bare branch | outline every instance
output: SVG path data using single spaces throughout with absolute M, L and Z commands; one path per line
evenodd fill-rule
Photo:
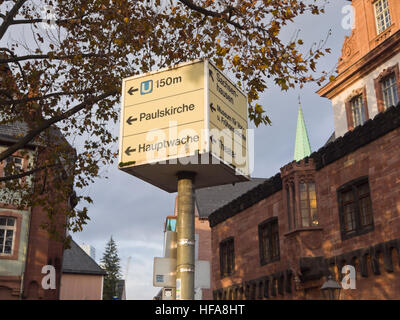
M 18 66 L 20 70 L 25 87 L 27 86 L 26 81 L 26 76 L 24 71 L 21 65 L 18 61 L 15 61 L 15 62 Z M 14 53 L 14 52 L 7 48 L 0 48 L 0 50 L 2 50 L 8 52 L 11 56 L 15 58 L 17 57 Z
M 0 40 L 2 39 L 8 28 L 12 23 L 13 19 L 18 12 L 19 10 L 24 4 L 27 0 L 18 0 L 10 11 L 4 19 L 3 17 L 4 20 L 0 27 Z
M 52 164 L 54 165 L 49 165 L 40 167 L 27 171 L 25 171 L 21 173 L 7 176 L 3 177 L 0 177 L 0 182 L 2 182 L 14 180 L 29 176 L 33 174 L 42 170 L 54 167 L 60 167 L 63 165 L 59 164 Z
M 34 19 L 30 19 L 16 20 L 12 20 L 11 25 L 20 24 L 27 24 L 42 23 L 46 23 L 46 19 L 38 18 Z M 60 25 L 68 23 L 79 23 L 77 22 L 82 23 L 81 20 L 85 15 L 83 15 L 83 16 L 75 18 L 63 19 L 52 20 L 53 23 Z
M 235 9 L 231 6 L 228 6 L 224 11 L 220 12 L 216 12 L 208 10 L 195 4 L 190 0 L 179 0 L 179 3 L 180 2 L 189 8 L 202 14 L 207 16 L 220 18 L 224 20 L 229 24 L 230 24 L 239 29 L 243 30 L 246 28 L 245 27 L 236 22 L 235 22 L 231 20 L 232 14 Z
M 76 57 L 81 57 L 85 58 L 90 57 L 104 57 L 107 55 L 103 54 L 90 53 L 86 54 L 76 54 L 61 56 L 52 56 L 51 54 L 35 55 L 31 55 L 21 56 L 19 57 L 15 56 L 11 58 L 0 59 L 0 64 L 10 63 L 15 62 L 27 60 L 45 59 L 58 60 L 72 59 Z
M 28 102 L 34 101 L 38 101 L 53 97 L 69 95 L 80 94 L 84 94 L 93 93 L 94 90 L 89 89 L 87 90 L 78 91 L 72 92 L 57 92 L 41 96 L 29 97 L 21 99 L 15 100 L 0 100 L 0 105 L 15 105 Z M 3 90 L 0 90 L 0 94 L 2 94 L 6 95 L 7 92 Z

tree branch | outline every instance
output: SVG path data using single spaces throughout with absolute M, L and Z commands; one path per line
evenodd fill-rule
M 26 76 L 24 71 L 21 65 L 18 61 L 15 61 L 15 62 L 18 66 L 20 70 L 25 87 L 27 86 L 26 81 Z M 17 58 L 17 57 L 14 53 L 14 52 L 7 48 L 0 48 L 0 50 L 2 50 L 8 52 L 12 57 Z
M 0 106 L 3 105 L 15 105 L 32 101 L 38 101 L 53 97 L 68 95 L 80 94 L 84 94 L 93 93 L 94 90 L 88 90 L 90 89 L 86 90 L 85 90 L 73 92 L 57 92 L 41 96 L 29 97 L 21 99 L 15 100 L 0 100 Z M 0 95 L 2 94 L 6 95 L 7 91 L 1 90 L 0 91 Z
M 104 57 L 107 55 L 105 54 L 87 53 L 89 54 L 76 54 L 61 56 L 53 56 L 49 54 L 37 55 L 29 55 L 17 57 L 18 56 L 13 56 L 13 58 L 10 58 L 0 59 L 0 64 L 10 63 L 15 62 L 27 60 L 43 59 L 60 60 L 68 59 L 72 59 L 78 56 L 85 58 L 90 57 Z
M 11 25 L 21 24 L 25 24 L 44 23 L 48 23 L 46 22 L 50 19 L 37 18 L 36 19 L 32 19 L 16 20 L 12 20 Z M 82 16 L 82 17 L 66 19 L 49 20 L 59 25 L 60 25 L 71 22 L 72 23 L 76 23 L 85 16 Z
M 7 176 L 3 177 L 0 177 L 0 182 L 2 182 L 14 180 L 22 178 L 33 174 L 37 172 L 48 168 L 57 167 L 61 166 L 61 164 L 52 164 L 54 165 L 49 165 L 40 167 L 27 171 L 25 171 L 21 173 Z
M 0 161 L 2 161 L 10 156 L 15 152 L 26 146 L 26 145 L 42 132 L 47 129 L 52 125 L 71 116 L 76 113 L 83 109 L 96 103 L 101 100 L 118 93 L 119 91 L 115 90 L 110 92 L 104 93 L 98 96 L 89 98 L 74 107 L 63 113 L 50 119 L 44 121 L 38 126 L 30 131 L 21 139 L 19 141 L 0 153 Z
M 0 27 L 0 40 L 2 39 L 8 28 L 12 23 L 13 19 L 18 12 L 19 10 L 27 0 L 18 0 L 10 11 L 5 17 L 3 22 Z
M 190 0 L 177 0 L 189 8 L 202 14 L 206 16 L 215 17 L 220 18 L 224 20 L 228 23 L 241 30 L 245 30 L 245 27 L 236 22 L 232 21 L 231 19 L 232 13 L 235 9 L 231 6 L 228 6 L 224 11 L 220 12 L 216 12 L 208 10 L 195 4 Z

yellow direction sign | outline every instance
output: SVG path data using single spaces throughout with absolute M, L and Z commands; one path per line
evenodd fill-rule
M 249 176 L 247 136 L 247 97 L 215 67 L 206 60 L 198 60 L 191 62 L 145 74 L 123 79 L 122 96 L 119 161 L 119 169 L 138 177 L 170 192 L 176 192 L 176 173 L 180 171 L 193 171 L 197 173 L 195 187 L 198 188 L 247 180 Z

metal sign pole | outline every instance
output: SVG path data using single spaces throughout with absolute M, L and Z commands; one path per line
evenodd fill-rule
M 194 279 L 195 257 L 195 233 L 194 204 L 194 187 L 193 189 L 195 173 L 191 172 L 178 172 L 178 204 L 177 227 L 177 272 L 176 279 L 177 283 L 176 290 L 176 300 L 194 300 Z

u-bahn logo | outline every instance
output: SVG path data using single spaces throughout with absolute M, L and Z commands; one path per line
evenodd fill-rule
M 148 94 L 152 92 L 153 88 L 153 82 L 152 80 L 149 80 L 141 82 L 140 91 L 141 95 Z

